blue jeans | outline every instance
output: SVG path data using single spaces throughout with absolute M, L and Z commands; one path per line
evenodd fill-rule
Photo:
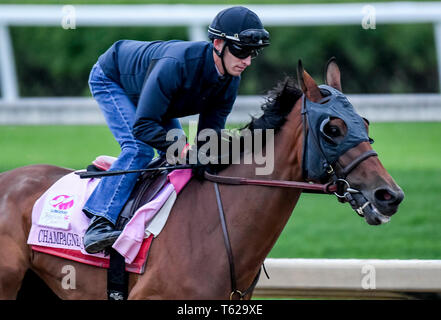
M 150 146 L 140 141 L 135 139 L 132 131 L 135 120 L 136 108 L 132 101 L 127 96 L 123 88 L 105 75 L 97 62 L 92 69 L 89 80 L 89 86 L 92 94 L 97 102 L 112 133 L 120 145 L 121 152 L 118 158 L 111 167 L 110 170 L 133 170 L 145 168 L 150 162 L 154 156 L 154 149 Z M 103 177 L 86 203 L 83 210 L 90 218 L 94 215 L 103 217 L 115 224 L 120 213 L 131 193 L 140 174 L 141 173 L 132 173 L 113 176 Z M 175 129 L 183 129 L 177 119 L 173 119 L 161 124 L 166 130 Z

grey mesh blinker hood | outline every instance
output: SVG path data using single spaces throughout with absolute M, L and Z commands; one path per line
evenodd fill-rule
M 370 141 L 363 118 L 356 113 L 352 105 L 342 93 L 334 88 L 326 85 L 318 86 L 322 92 L 328 91 L 329 95 L 322 99 L 319 103 L 315 103 L 309 100 L 303 95 L 302 107 L 303 125 L 305 129 L 303 152 L 303 175 L 305 180 L 325 182 L 329 179 L 328 169 L 335 164 L 340 156 L 350 149 L 365 141 Z M 338 118 L 344 121 L 347 128 L 347 132 L 342 141 L 337 143 L 325 134 L 323 130 L 325 126 L 332 118 Z

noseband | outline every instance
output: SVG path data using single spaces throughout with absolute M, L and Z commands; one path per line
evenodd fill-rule
M 327 172 L 332 176 L 333 183 L 337 189 L 334 193 L 337 197 L 339 201 L 343 203 L 347 201 L 356 212 L 359 216 L 364 217 L 364 209 L 370 204 L 368 200 L 360 207 L 352 196 L 351 194 L 360 193 L 360 191 L 351 187 L 349 183 L 346 179 L 349 174 L 360 164 L 367 159 L 373 156 L 378 156 L 377 152 L 373 150 L 368 150 L 360 155 L 345 167 L 342 167 L 339 174 L 336 174 L 331 165 L 330 167 L 330 171 Z

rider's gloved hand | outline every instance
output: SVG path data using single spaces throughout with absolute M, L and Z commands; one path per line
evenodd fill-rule
M 193 175 L 195 178 L 202 181 L 203 180 L 205 180 L 204 174 L 206 170 L 207 171 L 210 172 L 210 168 L 209 165 L 205 165 L 199 164 L 192 169 Z

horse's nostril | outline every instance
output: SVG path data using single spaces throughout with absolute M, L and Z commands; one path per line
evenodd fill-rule
M 377 200 L 384 201 L 390 201 L 393 197 L 394 196 L 390 194 L 388 190 L 384 189 L 380 189 L 375 192 L 375 197 Z
M 389 205 L 397 205 L 402 201 L 403 197 L 403 195 L 399 192 L 395 192 L 387 188 L 383 189 L 380 189 L 376 190 L 374 194 L 376 199 L 379 201 L 386 203 Z

